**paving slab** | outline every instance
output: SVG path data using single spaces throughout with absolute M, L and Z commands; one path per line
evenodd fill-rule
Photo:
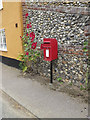
M 51 90 L 46 87 L 42 85 L 38 82 L 33 79 L 34 80 L 32 80 L 28 78 L 24 78 L 21 76 L 20 75 L 20 70 L 6 65 L 2 64 L 2 69 L 0 69 L 0 71 L 2 74 L 2 89 L 14 99 L 23 106 L 25 107 L 31 112 L 39 118 L 86 118 L 88 115 L 88 104 L 84 103 L 85 102 L 78 101 L 78 99 L 70 97 L 70 96 L 64 93 L 56 91 Z M 1 66 L 1 62 L 0 64 Z

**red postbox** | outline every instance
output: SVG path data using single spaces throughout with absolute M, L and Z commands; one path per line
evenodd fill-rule
M 43 40 L 43 44 L 41 44 L 41 49 L 43 49 L 44 53 L 44 60 L 49 61 L 51 61 L 57 59 L 58 55 L 58 49 L 57 40 L 53 38 L 44 38 Z

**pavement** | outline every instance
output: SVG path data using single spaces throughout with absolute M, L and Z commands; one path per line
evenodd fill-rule
M 46 87 L 42 85 L 33 78 L 33 79 L 28 78 L 24 78 L 24 77 L 19 74 L 21 74 L 19 69 L 14 68 L 1 63 L 0 64 L 0 79 L 0 86 L 2 90 L 10 96 L 21 105 L 24 107 L 34 115 L 38 118 L 87 118 L 88 114 L 88 104 L 85 103 L 80 101 L 76 98 L 71 97 L 68 95 L 64 93 L 56 91 L 51 90 Z

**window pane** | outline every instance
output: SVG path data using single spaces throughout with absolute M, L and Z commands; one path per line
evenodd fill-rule
M 1 35 L 1 29 L 0 31 L 0 37 Z
M 1 48 L 2 50 L 3 46 L 1 43 Z
M 0 50 L 1 48 L 1 43 L 0 45 Z
M 2 43 L 2 37 L 1 39 L 1 45 Z
M 2 0 L 0 0 L 0 9 L 2 9 Z
M 0 45 L 1 43 L 1 35 L 0 37 Z
M 1 29 L 0 32 L 0 44 L 1 42 L 1 37 L 2 39 L 1 33 Z
M 7 38 L 3 37 L 3 44 L 6 44 L 6 39 Z
M 7 50 L 6 42 L 5 31 L 6 30 L 2 29 L 0 31 L 0 50 Z
M 6 49 L 6 44 L 3 44 L 3 49 Z
M 7 47 L 5 43 L 5 48 L 7 51 Z

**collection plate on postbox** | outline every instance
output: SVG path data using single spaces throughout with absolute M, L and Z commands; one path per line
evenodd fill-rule
M 57 40 L 54 38 L 44 38 L 43 40 L 43 44 L 41 44 L 41 49 L 43 49 L 44 53 L 44 60 L 49 61 L 51 61 L 57 59 L 58 55 L 58 49 Z

